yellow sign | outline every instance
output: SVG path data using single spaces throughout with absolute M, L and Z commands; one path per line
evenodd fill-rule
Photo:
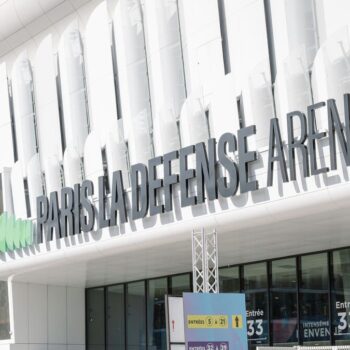
M 243 326 L 242 315 L 240 314 L 236 315 L 232 315 L 232 328 L 241 329 Z
M 205 329 L 210 328 L 228 328 L 228 316 L 226 315 L 188 315 L 187 320 L 187 327 L 190 328 L 201 328 Z

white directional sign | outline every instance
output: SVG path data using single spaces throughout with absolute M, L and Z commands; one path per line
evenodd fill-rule
M 184 320 L 183 307 L 183 301 L 182 297 L 177 297 L 167 296 L 166 300 L 167 312 L 167 323 L 168 345 L 168 350 L 185 350 Z

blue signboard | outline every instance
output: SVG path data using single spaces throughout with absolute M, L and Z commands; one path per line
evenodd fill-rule
M 247 350 L 246 308 L 245 303 L 245 295 L 237 293 L 212 294 L 206 293 L 184 293 L 183 295 L 185 334 L 186 350 Z

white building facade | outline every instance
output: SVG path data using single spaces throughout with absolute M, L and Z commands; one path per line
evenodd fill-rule
M 191 291 L 191 234 L 193 230 L 218 231 L 220 292 L 244 292 L 246 296 L 249 346 L 294 344 L 319 345 L 350 343 L 350 172 L 350 35 L 349 2 L 345 0 L 4 0 L 0 2 L 0 169 L 1 176 L 0 217 L 0 350 L 166 350 L 164 295 Z

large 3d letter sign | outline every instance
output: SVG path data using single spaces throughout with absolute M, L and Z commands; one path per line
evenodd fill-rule
M 216 199 L 220 196 L 225 198 L 235 196 L 238 190 L 240 194 L 275 185 L 274 170 L 277 164 L 283 182 L 296 181 L 296 151 L 301 155 L 302 176 L 318 175 L 337 168 L 337 145 L 339 145 L 344 163 L 350 167 L 350 94 L 344 94 L 344 124 L 341 120 L 335 100 L 331 99 L 308 106 L 306 114 L 300 111 L 293 111 L 285 116 L 286 120 L 288 140 L 283 144 L 279 119 L 273 118 L 269 121 L 270 133 L 268 149 L 267 174 L 266 182 L 262 183 L 250 176 L 252 167 L 258 160 L 258 152 L 248 148 L 249 141 L 259 132 L 254 124 L 237 130 L 237 134 L 225 133 L 217 139 L 211 137 L 206 143 L 202 142 L 179 149 L 151 159 L 145 164 L 140 163 L 132 165 L 130 170 L 131 184 L 131 208 L 126 208 L 126 197 L 122 174 L 119 169 L 113 173 L 110 203 L 107 207 L 106 184 L 108 180 L 101 176 L 96 187 L 91 180 L 86 180 L 72 188 L 66 187 L 59 192 L 53 192 L 37 198 L 37 208 L 36 243 L 52 240 L 93 230 L 97 220 L 97 227 L 101 228 L 123 224 L 129 220 L 134 220 L 173 211 L 173 186 L 179 186 L 181 207 L 191 206 Z M 328 140 L 330 159 L 330 167 L 319 165 L 316 143 L 323 139 Z M 323 108 L 327 111 L 329 135 L 318 130 L 316 126 L 316 114 Z M 91 199 L 93 195 L 98 197 L 97 208 Z M 179 164 L 179 172 L 174 171 L 174 163 Z M 295 124 L 301 125 L 299 130 L 295 130 Z M 0 243 L 4 234 L 0 229 Z M 10 250 L 13 244 L 9 242 L 7 246 Z

